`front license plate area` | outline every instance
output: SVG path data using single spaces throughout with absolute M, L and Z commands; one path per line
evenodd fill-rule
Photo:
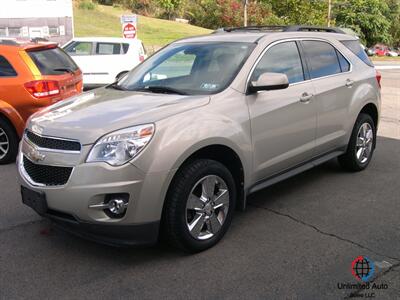
M 40 214 L 43 214 L 47 212 L 48 208 L 45 194 L 42 192 L 37 192 L 29 189 L 25 187 L 21 186 L 21 188 L 22 202 L 26 205 L 30 207 Z

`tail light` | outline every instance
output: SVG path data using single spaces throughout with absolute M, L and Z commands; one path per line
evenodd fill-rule
M 142 62 L 146 59 L 145 58 L 143 55 L 139 55 L 139 61 Z
M 57 81 L 49 80 L 37 80 L 39 81 L 34 81 L 28 82 L 24 85 L 26 89 L 30 94 L 36 98 L 44 98 L 57 95 L 60 94 L 60 90 L 59 85 Z
M 380 72 L 376 70 L 376 79 L 378 83 L 380 89 L 381 87 L 381 79 L 382 77 L 380 73 L 378 73 Z

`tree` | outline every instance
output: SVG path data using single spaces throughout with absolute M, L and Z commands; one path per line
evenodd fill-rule
M 389 31 L 392 37 L 393 45 L 398 46 L 400 46 L 400 0 L 386 0 L 389 10 L 389 12 L 387 16 L 388 20 L 391 22 L 391 26 Z
M 328 2 L 329 1 L 313 0 L 264 0 L 262 2 L 270 4 L 274 12 L 277 16 L 281 18 L 282 22 L 286 24 L 317 25 L 321 26 L 326 25 L 327 20 Z
M 389 9 L 385 0 L 348 0 L 341 3 L 337 3 L 334 7 L 334 14 L 336 17 L 336 23 L 338 26 L 350 28 L 359 34 L 361 39 L 365 42 L 367 46 L 371 46 L 379 42 L 390 43 L 392 39 L 390 33 L 390 29 L 391 25 L 386 16 L 389 14 Z

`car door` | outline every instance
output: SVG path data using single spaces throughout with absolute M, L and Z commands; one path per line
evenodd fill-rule
M 106 84 L 114 82 L 117 76 L 120 72 L 130 70 L 130 69 L 126 64 L 126 60 L 123 47 L 121 43 L 113 42 L 97 42 L 95 49 L 96 64 L 94 68 L 96 76 L 96 83 L 101 84 Z
M 315 101 L 317 108 L 317 121 L 316 154 L 323 154 L 335 150 L 339 147 L 344 145 L 344 138 L 346 134 L 345 127 L 347 123 L 348 111 L 353 94 L 357 84 L 351 71 L 351 65 L 344 55 L 331 44 L 325 41 L 315 40 L 308 41 L 304 40 L 302 44 L 309 65 L 310 73 L 315 89 Z
M 290 83 L 287 89 L 258 92 L 246 96 L 251 120 L 254 160 L 254 180 L 258 181 L 305 162 L 313 157 L 316 131 L 316 106 L 313 98 L 314 90 L 312 83 L 308 79 L 308 74 L 305 64 L 300 55 L 298 41 L 284 41 L 269 46 L 257 63 L 250 77 L 250 81 L 254 81 L 262 74 L 267 72 L 282 73 L 287 75 Z
M 94 72 L 95 72 L 94 67 L 97 64 L 95 56 L 93 55 L 94 49 L 94 43 L 89 41 L 73 41 L 62 47 L 72 58 L 82 71 L 83 75 L 83 81 L 84 85 L 92 84 L 95 79 Z

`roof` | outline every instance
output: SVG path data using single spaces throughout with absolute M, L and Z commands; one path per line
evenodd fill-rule
M 326 32 L 322 32 L 304 31 L 298 32 L 290 31 L 292 32 L 272 31 L 263 32 L 259 31 L 244 31 L 240 30 L 238 31 L 219 31 L 211 34 L 205 35 L 186 38 L 176 41 L 177 43 L 184 42 L 240 42 L 255 43 L 262 39 L 273 36 L 278 39 L 295 38 L 319 38 L 328 39 L 333 38 L 339 40 L 354 40 L 358 38 L 347 34 L 340 33 Z
M 110 42 L 117 43 L 125 43 L 132 44 L 137 43 L 142 41 L 138 39 L 131 39 L 112 37 L 76 37 L 71 40 L 75 41 L 79 41 L 96 42 L 107 42 L 112 43 Z
M 27 50 L 39 48 L 53 48 L 57 47 L 57 43 L 51 42 L 39 41 L 35 41 L 27 39 L 0 38 L 0 46 L 10 47 L 14 48 Z

